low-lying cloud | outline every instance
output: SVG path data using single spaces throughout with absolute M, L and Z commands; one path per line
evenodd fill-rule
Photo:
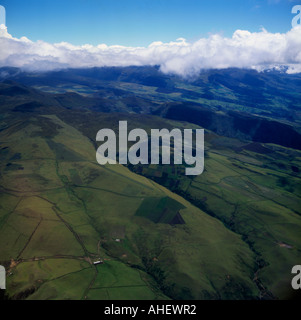
M 269 68 L 278 68 L 287 67 L 287 73 L 301 73 L 301 28 L 299 25 L 286 33 L 270 33 L 263 29 L 259 32 L 252 33 L 248 31 L 240 30 L 235 31 L 231 39 L 218 34 L 211 35 L 206 38 L 202 38 L 194 42 L 188 42 L 181 37 L 174 42 L 164 43 L 155 41 L 147 47 L 108 46 L 104 44 L 96 46 L 88 45 L 76 46 L 66 42 L 52 44 L 42 41 L 34 42 L 25 37 L 19 39 L 11 36 L 6 29 L 0 29 L 0 67 L 11 66 L 33 71 L 40 71 L 69 68 L 115 66 L 132 66 L 159 65 L 163 73 L 173 73 L 185 76 L 193 75 L 204 69 L 215 68 L 219 69 L 233 67 L 263 70 Z

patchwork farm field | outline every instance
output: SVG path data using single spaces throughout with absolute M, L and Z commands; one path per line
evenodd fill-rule
M 183 168 L 176 165 L 171 169 L 159 165 L 145 166 L 130 166 L 131 170 L 149 178 L 165 186 L 183 197 L 208 214 L 221 220 L 231 230 L 242 235 L 244 240 L 256 254 L 256 261 L 258 268 L 255 279 L 269 284 L 270 292 L 265 291 L 261 294 L 272 294 L 284 296 L 290 291 L 290 274 L 286 272 L 294 262 L 300 259 L 300 236 L 301 232 L 300 215 L 300 197 L 301 193 L 299 167 L 300 169 L 300 152 L 272 145 L 250 144 L 237 148 L 237 152 L 220 144 L 218 136 L 207 135 L 205 163 L 205 170 L 203 174 L 194 178 L 185 176 Z M 283 273 L 286 273 L 286 289 L 283 283 L 284 279 Z M 258 151 L 250 150 L 250 146 Z

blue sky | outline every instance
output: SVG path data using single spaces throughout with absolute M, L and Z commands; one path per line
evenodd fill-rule
M 291 29 L 291 21 L 293 16 L 290 12 L 294 4 L 301 4 L 301 1 L 285 0 L 50 0 L 0 0 L 0 4 L 5 6 L 7 12 L 6 19 L 9 33 L 16 37 L 25 36 L 34 41 L 43 40 L 52 43 L 64 41 L 74 44 L 94 44 L 105 43 L 109 45 L 146 46 L 155 41 L 169 42 L 181 37 L 185 38 L 191 42 L 212 33 L 221 33 L 229 38 L 236 29 L 242 29 L 257 32 L 262 27 L 273 33 L 278 32 L 286 32 Z

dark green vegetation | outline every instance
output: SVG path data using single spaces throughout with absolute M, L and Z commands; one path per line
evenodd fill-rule
M 161 75 L 156 68 L 100 69 L 64 71 L 41 75 L 21 73 L 13 68 L 5 71 L 16 81 L 54 93 L 47 93 L 8 80 L 0 84 L 0 263 L 8 269 L 7 294 L 12 299 L 288 299 L 293 295 L 290 285 L 292 266 L 301 263 L 300 171 L 300 75 L 260 74 L 247 71 L 209 71 L 188 82 L 172 76 Z M 99 166 L 95 158 L 95 135 L 100 128 L 111 128 L 118 132 L 118 120 L 128 120 L 129 129 L 142 128 L 149 132 L 151 128 L 196 128 L 201 124 L 208 127 L 205 134 L 205 172 L 195 177 L 184 176 L 184 166 Z M 96 260 L 103 260 L 104 264 L 92 265 Z M 194 122 L 178 122 L 167 118 Z M 277 131 L 270 131 L 268 124 Z
M 185 207 L 173 199 L 168 197 L 160 198 L 154 198 L 150 197 L 145 199 L 144 199 L 141 205 L 136 212 L 136 215 L 147 218 L 156 223 L 167 223 L 172 225 L 177 224 L 185 223 L 183 219 L 179 213 L 179 210 Z

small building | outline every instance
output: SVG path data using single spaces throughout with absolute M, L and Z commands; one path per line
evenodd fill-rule
M 93 262 L 94 265 L 102 264 L 105 263 L 101 260 Z

